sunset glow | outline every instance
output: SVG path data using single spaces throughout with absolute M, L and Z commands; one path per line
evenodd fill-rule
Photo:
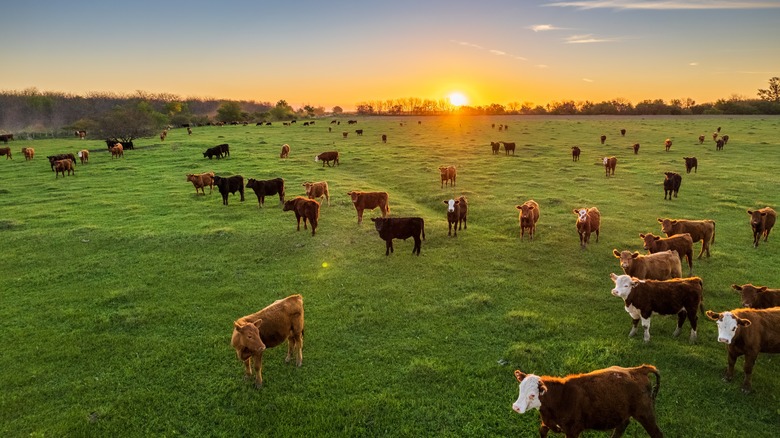
M 462 106 L 468 104 L 468 99 L 463 93 L 459 92 L 454 92 L 449 95 L 449 100 L 452 105 L 457 107 Z

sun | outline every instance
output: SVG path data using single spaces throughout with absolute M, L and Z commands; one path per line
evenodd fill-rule
M 465 105 L 468 103 L 468 99 L 463 93 L 459 92 L 453 92 L 448 95 L 449 100 L 452 105 L 457 107 Z

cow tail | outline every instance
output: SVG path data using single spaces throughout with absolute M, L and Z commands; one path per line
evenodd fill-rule
M 650 374 L 654 374 L 656 377 L 656 384 L 652 388 L 651 393 L 651 397 L 654 403 L 660 388 L 661 377 L 659 372 L 658 372 L 657 368 L 651 365 L 644 365 L 645 370 Z

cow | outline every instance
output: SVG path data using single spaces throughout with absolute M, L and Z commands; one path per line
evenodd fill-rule
M 363 129 L 357 129 L 359 130 L 355 130 L 355 132 L 358 136 L 362 136 L 363 134 Z
M 689 265 L 689 273 L 692 273 L 693 240 L 690 234 L 686 233 L 674 235 L 670 237 L 664 238 L 656 236 L 651 233 L 639 234 L 644 243 L 643 247 L 652 254 L 668 250 L 676 251 L 681 260 L 686 259 Z
M 75 174 L 74 164 L 73 166 L 74 161 L 68 159 L 59 160 L 54 162 L 55 178 L 56 179 L 61 171 L 64 177 L 66 176 L 65 172 L 68 171 L 68 175 Z
M 339 151 L 326 151 L 328 152 L 323 152 L 317 155 L 314 160 L 316 162 L 323 161 L 323 168 L 327 164 L 329 168 L 333 166 L 329 163 L 332 161 L 335 163 L 332 165 L 340 165 L 339 160 Z
M 387 136 L 386 134 L 382 134 L 381 139 L 383 143 L 386 143 L 387 141 Z
M 75 155 L 71 153 L 66 153 L 68 154 L 59 154 L 51 156 L 47 156 L 48 161 L 49 160 L 52 172 L 53 171 L 55 171 L 54 166 L 55 162 L 61 160 L 68 159 L 72 161 L 75 166 L 76 160 L 76 159 Z
M 640 148 L 640 144 L 638 143 L 634 143 L 632 147 L 635 155 L 638 155 L 638 152 Z
M 767 242 L 768 236 L 776 221 L 776 211 L 769 207 L 767 207 L 757 210 L 747 210 L 747 213 L 751 216 L 750 223 L 753 231 L 754 247 L 758 247 L 761 237 L 764 237 L 764 241 Z
M 164 141 L 167 136 L 167 130 L 163 130 L 160 134 L 160 140 L 163 141 Z
M 191 128 L 188 126 L 186 127 L 188 135 L 192 135 L 192 131 L 193 132 Z
M 492 153 L 494 154 L 498 154 L 500 149 L 500 142 L 492 142 L 492 141 L 490 142 Z
M 629 337 L 633 337 L 636 333 L 640 318 L 644 331 L 643 342 L 649 342 L 651 337 L 649 332 L 652 314 L 667 315 L 677 315 L 677 327 L 672 336 L 678 336 L 687 317 L 691 326 L 689 341 L 693 344 L 697 338 L 697 324 L 698 318 L 697 309 L 703 313 L 703 285 L 700 277 L 677 278 L 666 280 L 645 280 L 626 275 L 617 275 L 611 272 L 610 276 L 615 285 L 611 292 L 615 296 L 623 299 L 626 312 L 632 317 L 632 328 L 629 333 Z
M 359 122 L 356 120 L 348 120 L 348 124 L 356 124 Z
M 608 177 L 611 175 L 614 176 L 617 161 L 616 157 L 612 156 L 613 157 L 604 157 L 602 161 L 605 169 L 605 176 Z
M 237 358 L 244 364 L 245 378 L 250 380 L 253 368 L 255 375 L 255 383 L 256 389 L 262 387 L 262 360 L 264 350 L 288 342 L 288 349 L 285 363 L 289 363 L 294 355 L 296 367 L 302 366 L 302 354 L 304 327 L 304 315 L 303 298 L 299 293 L 279 300 L 257 312 L 240 318 L 234 321 L 231 343 L 236 352 Z
M 515 150 L 516 146 L 515 142 L 506 142 L 502 141 L 500 142 L 503 146 L 505 151 L 505 155 L 509 155 L 510 150 L 511 151 L 513 156 L 515 154 Z
M 672 145 L 672 143 L 671 139 L 667 138 L 664 143 L 665 149 L 665 151 L 669 152 Z
M 768 309 L 737 309 L 720 313 L 716 313 L 708 310 L 706 314 L 709 319 L 716 321 L 718 328 L 718 341 L 727 344 L 728 364 L 723 380 L 732 381 L 735 362 L 739 356 L 745 355 L 744 371 L 745 375 L 742 387 L 744 393 L 752 392 L 752 370 L 759 353 L 780 353 L 780 308 Z
M 403 217 L 401 218 L 371 218 L 379 235 L 386 243 L 386 257 L 394 251 L 392 239 L 401 239 L 405 240 L 411 236 L 414 240 L 414 245 L 412 253 L 419 256 L 421 249 L 421 238 L 425 240 L 424 219 L 420 217 Z
M 228 177 L 215 176 L 213 177 L 214 183 L 222 196 L 223 205 L 228 206 L 228 194 L 234 194 L 238 191 L 240 194 L 240 202 L 244 202 L 244 178 L 240 175 L 236 175 Z
M 198 189 L 200 189 L 205 196 L 205 187 L 207 184 L 210 188 L 210 194 L 213 192 L 214 178 L 215 175 L 213 171 L 199 174 L 186 174 L 186 180 L 192 182 L 194 186 L 196 191 L 196 196 L 198 193 Z
M 351 200 L 357 212 L 357 216 L 358 224 L 362 224 L 363 213 L 365 209 L 372 210 L 379 207 L 383 218 L 390 214 L 389 200 L 389 196 L 387 192 L 373 192 L 351 191 L 346 194 L 351 197 Z
M 342 138 L 345 139 L 348 137 L 349 132 L 347 131 L 343 131 L 342 134 Z
M 82 165 L 87 164 L 89 161 L 89 150 L 85 149 L 83 149 L 76 154 L 79 158 Z
M 447 206 L 448 236 L 452 236 L 453 226 L 455 230 L 454 236 L 457 237 L 457 231 L 462 228 L 467 229 L 467 219 L 468 207 L 466 197 L 461 196 L 457 199 L 452 199 L 443 201 Z
M 321 202 L 323 196 L 326 198 L 328 206 L 330 206 L 329 195 L 329 191 L 328 184 L 325 180 L 320 182 L 304 182 L 302 185 L 305 189 L 306 196 L 310 199 L 314 199 L 319 198 L 319 202 Z
M 722 136 L 723 144 L 726 145 L 728 143 L 729 139 L 729 135 L 724 135 Z
M 316 200 L 308 199 L 304 197 L 298 196 L 293 199 L 284 202 L 283 211 L 293 211 L 295 215 L 297 223 L 297 231 L 300 231 L 300 220 L 303 219 L 304 229 L 307 229 L 307 220 L 311 226 L 312 236 L 315 236 L 317 226 L 319 217 L 320 205 Z
M 688 173 L 693 169 L 696 174 L 697 172 L 698 162 L 696 157 L 684 157 L 686 169 L 686 173 L 690 174 Z
M 114 147 L 118 142 L 122 145 L 124 150 L 132 150 L 134 149 L 134 145 L 132 141 L 119 141 L 118 139 L 114 138 L 109 138 L 105 140 L 108 150 L 110 151 L 112 147 Z
M 717 141 L 716 139 L 716 151 L 724 150 L 723 149 L 725 143 L 722 139 L 718 139 Z
M 589 241 L 591 233 L 595 232 L 596 236 L 596 242 L 598 242 L 600 229 L 600 212 L 597 207 L 590 207 L 592 208 L 573 209 L 573 213 L 577 215 L 576 226 L 579 235 L 581 246 L 584 250 Z
M 454 186 L 456 182 L 457 171 L 455 166 L 441 166 L 437 169 L 440 169 L 441 187 L 442 189 L 445 184 L 447 184 Z
M 625 136 L 626 132 L 626 129 L 622 129 L 620 130 L 621 136 Z
M 717 140 L 718 136 L 718 132 L 713 132 L 712 137 L 714 141 Z
M 221 159 L 223 155 L 222 154 L 222 149 L 220 145 L 219 145 L 207 149 L 203 154 L 203 157 L 206 158 L 213 159 L 211 158 L 216 157 L 217 159 Z
M 9 140 L 13 141 L 14 139 L 13 134 L 0 134 L 0 141 L 1 141 L 6 144 L 7 144 Z
M 637 252 L 632 253 L 627 250 L 620 252 L 616 249 L 613 249 L 613 255 L 620 260 L 620 265 L 624 274 L 641 279 L 664 280 L 682 277 L 681 261 L 677 252 L 669 250 L 647 255 L 641 255 Z
M 11 159 L 12 159 L 12 155 L 11 148 L 9 147 L 2 147 L 4 148 L 0 148 L 0 156 L 6 155 L 6 160 Z
M 584 430 L 614 430 L 611 436 L 620 437 L 628 426 L 632 417 L 637 420 L 652 438 L 662 438 L 663 435 L 656 422 L 655 403 L 660 386 L 661 377 L 656 367 L 646 364 L 638 367 L 628 368 L 614 366 L 584 374 L 569 375 L 564 378 L 526 374 L 516 369 L 514 373 L 519 384 L 519 396 L 512 406 L 515 412 L 522 414 L 532 409 L 539 409 L 541 422 L 538 433 L 542 438 L 546 438 L 550 430 L 557 433 L 564 433 L 568 437 L 579 437 Z M 655 386 L 651 382 L 649 374 L 655 375 Z
M 250 177 L 245 187 L 253 189 L 258 199 L 259 207 L 263 207 L 265 196 L 269 196 L 278 194 L 280 202 L 283 204 L 285 200 L 285 191 L 284 180 L 281 178 L 277 178 L 269 180 L 256 180 Z
M 289 157 L 290 147 L 288 144 L 283 144 L 281 149 L 280 158 L 287 158 Z
M 77 137 L 83 140 L 84 139 L 85 139 L 87 132 L 84 130 L 78 130 L 76 131 L 75 132 L 75 137 Z
M 657 218 L 657 220 L 661 225 L 662 231 L 669 237 L 677 234 L 690 233 L 694 243 L 702 240 L 701 251 L 697 258 L 701 258 L 705 251 L 710 258 L 710 243 L 714 244 L 715 236 L 715 222 L 711 220 L 696 220 Z
M 25 156 L 25 160 L 31 160 L 34 158 L 35 152 L 34 148 L 28 147 L 21 149 L 21 153 Z
M 703 143 L 705 139 L 705 134 L 704 136 L 703 134 L 699 136 L 698 139 L 700 143 L 700 144 L 704 144 Z
M 521 232 L 521 241 L 524 237 L 525 230 L 528 229 L 530 241 L 531 239 L 532 241 L 535 233 L 536 223 L 540 216 L 539 204 L 533 200 L 529 200 L 520 205 L 515 205 L 516 209 L 519 210 L 519 221 Z
M 577 146 L 572 146 L 571 150 L 572 160 L 573 161 L 579 161 L 581 153 L 581 149 Z
M 770 289 L 765 286 L 755 286 L 751 284 L 739 285 L 733 283 L 730 287 L 740 294 L 742 305 L 747 308 L 753 308 L 758 309 L 776 307 L 780 307 L 780 289 Z
M 607 138 L 607 136 L 605 135 L 601 135 L 600 137 L 600 141 L 602 145 L 606 143 L 605 142 Z
M 117 158 L 123 158 L 124 154 L 123 155 L 124 149 L 121 143 L 116 143 L 115 146 L 110 149 L 110 151 L 112 155 L 112 159 L 116 157 Z
M 668 194 L 668 199 L 671 200 L 673 194 L 676 199 L 681 184 L 682 176 L 675 172 L 664 172 L 665 177 L 663 182 L 664 192 L 665 194 L 664 199 L 666 200 Z

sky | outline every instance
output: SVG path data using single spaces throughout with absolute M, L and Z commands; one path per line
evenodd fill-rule
M 0 32 L 0 91 L 36 89 L 85 95 L 90 92 L 133 93 L 138 90 L 190 97 L 277 102 L 283 99 L 296 108 L 306 105 L 352 109 L 360 102 L 411 97 L 439 100 L 459 91 L 472 106 L 516 102 L 542 105 L 558 101 L 650 100 L 693 99 L 699 104 L 733 97 L 756 98 L 758 88 L 766 88 L 770 77 L 780 76 L 780 0 L 750 1 L 700 0 L 584 0 L 578 1 L 464 0 L 345 0 L 277 2 L 234 0 L 138 0 L 123 2 L 96 0 L 29 0 L 3 2 Z

